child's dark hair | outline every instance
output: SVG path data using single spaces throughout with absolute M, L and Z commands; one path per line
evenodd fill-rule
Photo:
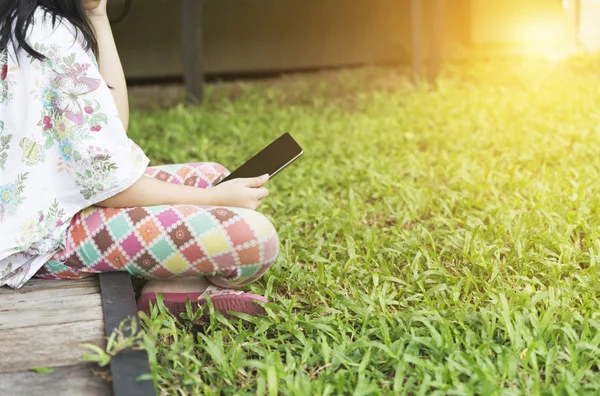
M 38 60 L 42 60 L 44 56 L 31 47 L 27 41 L 27 32 L 30 26 L 35 12 L 38 7 L 44 8 L 52 17 L 52 24 L 60 23 L 61 19 L 69 22 L 73 25 L 78 28 L 78 34 L 82 34 L 88 47 L 98 56 L 98 45 L 91 25 L 84 11 L 80 0 L 0 0 L 0 51 L 5 51 L 11 44 L 14 48 L 15 52 L 22 49 Z

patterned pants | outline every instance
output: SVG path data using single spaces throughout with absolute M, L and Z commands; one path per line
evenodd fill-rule
M 275 229 L 268 219 L 254 211 L 240 208 L 224 207 L 205 207 L 189 205 L 161 206 L 125 208 L 110 208 L 90 207 L 77 214 L 73 219 L 69 228 L 64 250 L 57 252 L 50 261 L 41 268 L 36 277 L 51 279 L 78 279 L 96 273 L 115 271 L 126 271 L 135 276 L 153 279 L 159 278 L 190 277 L 205 275 L 215 285 L 223 287 L 239 287 L 255 281 L 270 267 L 277 257 L 279 244 Z M 144 174 L 163 181 L 205 188 L 211 186 L 229 173 L 224 167 L 215 163 L 192 163 L 190 164 L 149 167 Z

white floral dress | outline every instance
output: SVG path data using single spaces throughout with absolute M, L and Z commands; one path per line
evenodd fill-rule
M 15 54 L 12 45 L 0 53 L 0 286 L 22 287 L 54 253 L 63 247 L 67 229 L 73 216 L 83 209 L 108 198 L 126 189 L 141 177 L 148 164 L 148 159 L 137 145 L 127 137 L 110 90 L 100 74 L 94 55 L 86 50 L 82 35 L 70 22 L 58 20 L 53 26 L 51 14 L 39 8 L 28 32 L 28 43 L 46 58 L 38 61 L 22 50 Z

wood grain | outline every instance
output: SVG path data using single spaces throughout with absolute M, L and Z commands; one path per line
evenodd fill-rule
M 103 320 L 103 314 L 101 304 L 101 297 L 97 294 L 91 294 L 93 295 L 73 296 L 55 301 L 48 300 L 39 302 L 27 302 L 12 306 L 12 309 L 0 309 L 0 330 L 46 325 L 67 324 L 76 321 L 80 322 L 84 321 Z
M 89 363 L 55 368 L 53 372 L 48 374 L 39 374 L 35 372 L 28 371 L 6 374 L 0 374 L 0 395 L 7 396 L 27 395 L 36 396 L 58 395 L 65 396 L 105 396 L 112 395 L 111 386 L 110 382 L 95 373 L 101 370 L 95 364 Z
M 54 280 L 32 279 L 21 289 L 0 288 L 0 369 L 0 373 L 17 372 L 36 367 L 56 367 L 73 365 L 83 361 L 82 356 L 87 350 L 78 346 L 85 342 L 103 347 L 105 343 L 103 328 L 103 318 L 98 277 L 91 277 L 81 280 Z
M 66 304 L 79 298 L 89 299 L 93 296 L 99 296 L 99 293 L 88 289 L 74 289 L 56 290 L 43 290 L 30 293 L 18 294 L 20 293 L 11 294 L 7 294 L 0 296 L 0 312 L 4 311 L 13 310 L 18 308 L 23 310 L 37 307 L 39 304 L 60 303 L 64 301 Z
M 54 367 L 71 365 L 83 361 L 82 355 L 88 350 L 80 347 L 83 342 L 105 347 L 104 321 L 100 318 L 95 320 L 53 325 L 46 325 L 0 330 L 0 373 L 9 372 L 15 372 L 27 370 L 33 367 Z
M 95 290 L 99 290 L 99 283 L 97 275 L 79 280 L 55 280 L 37 279 L 35 278 L 30 280 L 20 289 L 14 290 L 6 286 L 4 287 L 0 287 L 0 295 L 21 294 L 39 291 L 39 290 L 68 289 L 76 288 L 77 289 L 82 289 L 89 288 Z

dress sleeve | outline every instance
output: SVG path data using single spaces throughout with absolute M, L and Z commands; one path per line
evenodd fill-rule
M 38 139 L 23 138 L 24 152 L 29 162 L 43 161 L 47 167 L 53 167 L 54 183 L 57 187 L 58 201 L 82 202 L 80 206 L 85 207 L 106 199 L 124 190 L 141 177 L 149 161 L 143 152 L 126 134 L 110 90 L 100 73 L 95 57 L 86 47 L 83 36 L 74 26 L 65 20 L 53 20 L 49 13 L 38 13 L 29 36 L 31 46 L 45 57 L 42 61 L 28 56 L 30 71 L 33 78 L 34 92 L 39 92 L 39 97 L 29 95 L 31 115 L 37 117 L 36 132 L 40 135 Z

